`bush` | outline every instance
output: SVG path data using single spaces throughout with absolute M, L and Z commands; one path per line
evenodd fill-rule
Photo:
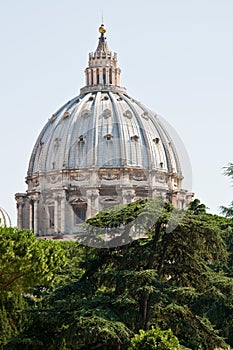
M 161 329 L 152 327 L 152 329 L 147 331 L 141 330 L 140 329 L 139 334 L 136 334 L 131 340 L 131 344 L 128 350 L 181 350 L 181 345 L 180 347 L 179 342 L 176 336 L 174 336 L 171 330 L 162 331 Z

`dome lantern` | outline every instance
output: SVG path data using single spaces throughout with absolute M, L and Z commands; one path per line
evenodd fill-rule
M 86 86 L 81 89 L 79 93 L 85 93 L 91 91 L 99 91 L 104 89 L 110 91 L 114 91 L 118 90 L 125 94 L 126 90 L 120 86 L 120 77 L 121 71 L 118 66 L 117 57 L 117 53 L 110 51 L 108 47 L 105 35 L 106 30 L 103 24 L 99 28 L 100 36 L 97 48 L 93 54 L 93 52 L 89 53 L 89 59 L 88 66 L 85 71 L 86 79 Z

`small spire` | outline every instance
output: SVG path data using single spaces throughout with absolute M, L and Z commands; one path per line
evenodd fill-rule
M 103 12 L 102 10 L 102 23 L 104 23 L 104 19 Z
M 106 33 L 106 28 L 105 30 L 104 24 L 101 24 L 100 28 L 99 26 L 99 33 L 102 35 L 99 37 L 99 41 L 96 51 L 99 52 L 110 53 L 110 51 L 107 44 L 106 39 L 107 38 L 103 35 Z

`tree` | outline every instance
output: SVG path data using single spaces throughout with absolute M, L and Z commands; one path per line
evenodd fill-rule
M 152 201 L 145 206 L 145 202 L 132 203 L 125 207 L 118 208 L 114 213 L 101 213 L 89 220 L 102 227 L 112 227 L 133 223 L 135 215 L 142 215 L 143 219 L 138 226 L 140 230 L 147 220 L 153 223 L 144 238 L 130 241 L 127 245 L 111 246 L 102 249 L 85 246 L 81 248 L 80 258 L 72 262 L 75 251 L 70 243 L 72 252 L 69 264 L 72 268 L 65 267 L 64 272 L 68 275 L 56 289 L 43 296 L 41 305 L 32 310 L 32 318 L 22 332 L 8 342 L 8 349 L 62 349 L 98 349 L 127 350 L 131 337 L 141 329 L 146 333 L 154 326 L 164 330 L 171 329 L 181 345 L 191 349 L 214 350 L 217 346 L 227 350 L 227 343 L 233 345 L 233 326 L 232 322 L 233 302 L 233 284 L 229 272 L 227 247 L 224 241 L 229 233 L 228 219 L 206 214 L 197 215 L 188 209 L 185 213 L 175 209 L 168 203 Z M 171 222 L 173 230 L 169 227 Z
M 37 239 L 31 231 L 9 227 L 0 227 L 0 294 L 5 290 L 9 291 L 14 289 L 26 291 L 28 288 L 37 284 L 43 284 L 52 281 L 56 271 L 58 271 L 65 262 L 65 255 L 63 250 L 58 242 Z
M 124 322 L 136 332 L 138 327 L 148 330 L 151 324 L 160 325 L 163 329 L 170 328 L 176 330 L 176 334 L 185 345 L 195 349 L 202 345 L 211 349 L 215 346 L 226 346 L 225 342 L 216 332 L 210 322 L 205 321 L 204 313 L 194 312 L 193 305 L 203 295 L 213 288 L 213 275 L 217 281 L 220 272 L 227 264 L 227 255 L 220 228 L 210 214 L 197 215 L 188 210 L 183 219 L 173 231 L 167 230 L 167 223 L 171 221 L 175 211 L 168 202 L 162 207 L 152 203 L 152 210 L 147 209 L 150 215 L 156 214 L 155 223 L 148 234 L 149 238 L 133 242 L 127 246 L 98 252 L 98 255 L 91 256 L 86 263 L 85 277 L 94 280 L 97 273 L 102 275 L 101 283 L 106 287 L 110 285 L 115 288 L 117 296 L 115 302 L 120 315 L 125 317 Z M 104 223 L 100 217 L 92 219 L 103 227 Z M 209 305 L 210 310 L 216 301 L 216 299 Z M 111 266 L 110 271 L 106 270 L 106 266 Z M 105 278 L 100 271 L 105 271 Z M 111 221 L 110 215 L 106 220 Z M 132 311 L 136 309 L 138 314 Z M 128 314 L 125 310 L 131 310 Z
M 32 296 L 33 292 L 31 288 L 39 285 L 41 289 L 45 288 L 51 288 L 53 283 L 54 278 L 61 269 L 61 267 L 65 265 L 66 259 L 65 251 L 58 242 L 38 240 L 32 232 L 25 230 L 8 227 L 0 227 L 0 345 L 5 344 L 12 336 L 22 332 L 28 323 L 30 318 L 28 310 L 31 305 L 35 304 L 34 300 Z M 27 300 L 31 294 L 30 305 Z
M 177 338 L 173 334 L 171 330 L 163 331 L 161 329 L 157 328 L 155 329 L 152 325 L 152 329 L 145 332 L 144 330 L 140 330 L 139 333 L 134 336 L 131 340 L 131 344 L 128 350 L 179 350 L 182 348 L 181 347 Z
M 227 217 L 231 217 L 232 219 L 233 215 L 233 201 L 231 202 L 229 207 L 222 206 L 220 207 L 222 214 L 226 216 Z M 233 163 L 229 163 L 224 169 L 224 175 L 229 176 L 232 180 L 233 178 Z
M 6 349 L 13 350 L 56 350 L 74 349 L 81 350 L 93 350 L 97 349 L 110 350 L 126 349 L 133 334 L 114 312 L 109 305 L 111 305 L 110 296 L 105 293 L 99 293 L 94 296 L 92 295 L 90 285 L 87 283 L 74 282 L 61 287 L 51 295 L 44 299 L 40 308 L 33 310 L 32 317 L 32 321 L 28 324 L 28 328 L 21 334 L 11 339 L 7 344 Z
M 200 214 L 204 214 L 206 213 L 206 209 L 207 209 L 205 204 L 201 204 L 200 200 L 199 199 L 195 199 L 189 204 L 188 209 L 189 210 L 194 214 L 196 215 Z

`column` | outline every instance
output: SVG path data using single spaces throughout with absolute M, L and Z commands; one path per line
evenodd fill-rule
M 34 203 L 32 199 L 28 199 L 30 200 L 29 205 L 29 229 L 32 230 L 33 230 L 33 224 L 34 208 Z
M 21 203 L 17 203 L 17 227 L 19 228 L 23 228 L 23 219 L 22 215 L 23 215 L 22 207 L 22 203 L 20 202 Z
M 94 67 L 93 72 L 93 85 L 97 85 L 97 77 L 96 70 Z
M 58 199 L 57 194 L 54 199 L 54 233 L 58 233 L 59 231 L 58 213 Z
M 23 211 L 24 201 L 23 197 L 16 197 L 17 205 L 17 227 L 19 228 L 23 228 Z
M 37 235 L 38 235 L 39 231 L 38 215 L 38 195 L 36 195 L 34 199 L 34 234 Z
M 106 85 L 109 85 L 109 68 L 106 67 Z
M 103 86 L 103 69 L 101 68 L 99 68 L 99 84 L 102 84 Z
M 64 196 L 61 200 L 61 228 L 60 226 L 61 230 L 61 234 L 65 234 L 66 232 L 66 224 L 65 220 L 66 216 L 66 199 Z
M 89 83 L 86 85 L 92 85 L 91 76 L 91 69 L 88 69 L 87 75 L 88 73 L 88 79 Z
M 116 69 L 112 68 L 112 83 L 115 87 L 116 83 L 116 77 L 115 70 Z
M 87 69 L 85 70 L 86 82 L 86 86 L 90 85 L 89 84 L 89 70 Z
M 91 190 L 87 190 L 86 194 L 87 200 L 87 208 L 86 217 L 87 219 L 91 217 L 92 215 L 91 216 L 92 210 L 91 211 L 92 207 L 91 209 L 92 206 L 92 201 L 91 196 L 92 198 L 92 192 Z
M 120 86 L 120 71 L 121 73 L 120 68 L 117 68 L 116 71 L 116 85 L 119 86 Z

